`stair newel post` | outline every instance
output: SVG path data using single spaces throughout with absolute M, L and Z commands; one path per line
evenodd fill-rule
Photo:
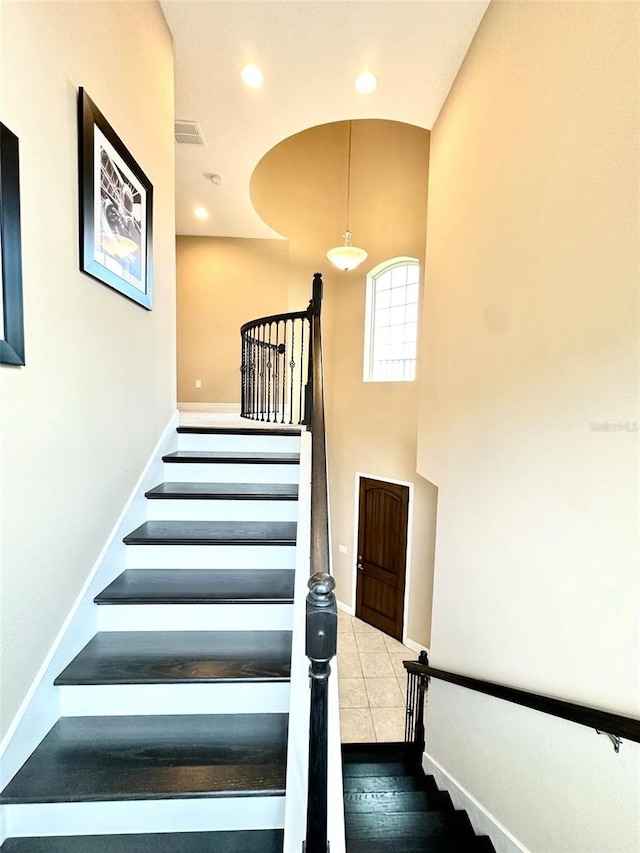
M 420 676 L 418 687 L 417 707 L 415 725 L 415 748 L 414 759 L 417 765 L 421 767 L 422 757 L 425 747 L 425 733 L 424 718 L 425 696 L 429 680 L 427 676 Z M 429 665 L 427 652 L 423 650 L 419 655 L 419 663 L 426 666 Z
M 303 423 L 311 430 L 313 426 L 313 400 L 314 342 L 318 334 L 320 322 L 323 293 L 323 282 L 321 273 L 316 272 L 313 277 L 312 296 L 307 309 L 307 316 L 310 327 L 307 382 L 305 389 L 305 406 Z
M 306 602 L 306 653 L 310 661 L 310 687 L 311 688 L 309 750 L 307 819 L 306 842 L 303 842 L 303 853 L 327 853 L 329 846 L 327 839 L 328 725 L 328 687 L 331 670 L 330 661 L 336 655 L 337 637 L 337 607 L 334 593 L 335 581 L 329 573 L 319 572 L 311 576 L 308 582 L 309 592 Z

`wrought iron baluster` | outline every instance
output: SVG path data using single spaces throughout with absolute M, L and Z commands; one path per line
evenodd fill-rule
M 259 372 L 258 365 L 259 351 L 258 344 L 259 326 L 254 332 L 252 337 L 254 354 L 253 361 L 253 373 L 254 395 L 253 417 L 257 419 L 259 412 L 258 398 L 259 386 Z
M 274 422 L 278 424 L 279 386 L 279 343 L 280 321 L 276 321 L 275 338 L 274 365 L 275 365 L 274 372 Z
M 405 735 L 409 758 L 413 762 L 420 764 L 425 745 L 424 712 L 425 696 L 429 679 L 425 674 L 411 670 L 408 666 L 409 661 L 404 663 L 407 670 L 407 693 Z M 422 651 L 419 656 L 418 664 L 428 666 L 428 657 L 426 652 Z
M 260 420 L 264 422 L 264 399 L 265 395 L 264 380 L 265 375 L 264 366 L 264 348 L 265 328 L 264 324 L 261 324 L 260 329 L 260 344 L 259 348 L 260 354 L 260 370 L 259 374 L 260 384 L 260 399 L 259 404 Z
M 298 403 L 298 423 L 300 424 L 304 421 L 303 408 L 303 374 L 304 356 L 304 340 L 305 320 L 301 318 L 301 341 L 300 364 L 299 398 Z
M 272 346 L 271 342 L 272 324 L 268 323 L 268 338 L 266 356 L 266 395 L 267 417 L 267 422 L 270 422 L 271 408 L 271 385 L 272 377 L 271 373 L 272 367 Z
M 295 359 L 295 318 L 292 322 L 291 337 L 291 356 L 289 364 L 290 370 L 289 408 L 289 424 L 293 423 L 294 375 L 295 368 L 296 364 Z

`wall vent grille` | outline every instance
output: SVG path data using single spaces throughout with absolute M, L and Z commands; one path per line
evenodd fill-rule
M 180 144 L 196 145 L 205 146 L 205 141 L 200 128 L 197 122 L 188 120 L 176 120 L 174 124 L 174 131 L 175 141 Z

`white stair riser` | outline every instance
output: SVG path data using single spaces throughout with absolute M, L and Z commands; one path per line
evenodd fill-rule
M 299 465 L 293 464 L 272 464 L 232 463 L 228 464 L 210 463 L 188 463 L 180 462 L 172 463 L 164 462 L 164 482 L 199 482 L 242 483 L 299 483 Z
M 98 631 L 219 631 L 242 630 L 292 630 L 293 607 L 289 604 L 154 604 L 152 605 L 103 605 L 98 608 Z
M 168 715 L 254 713 L 289 713 L 289 682 L 255 682 L 242 683 L 119 685 L 86 685 L 60 687 L 61 713 L 64 717 L 81 716 Z
M 277 452 L 290 452 L 297 453 L 300 449 L 300 437 L 295 435 L 288 436 L 270 435 L 234 435 L 178 434 L 178 450 L 183 451 Z
M 271 546 L 249 545 L 245 546 L 211 545 L 126 545 L 126 567 L 138 569 L 146 568 L 157 569 L 193 569 L 197 568 L 214 569 L 218 568 L 225 569 L 295 569 L 295 546 Z
M 296 500 L 283 501 L 273 500 L 253 500 L 164 499 L 160 500 L 148 500 L 148 520 L 172 520 L 251 521 L 297 521 L 298 505 Z
M 136 800 L 110 802 L 42 803 L 6 806 L 6 823 L 7 837 L 143 833 L 254 829 L 282 829 L 284 822 L 284 797 L 212 797 L 185 799 Z

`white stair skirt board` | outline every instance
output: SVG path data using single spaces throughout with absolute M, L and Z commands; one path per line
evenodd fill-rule
M 295 546 L 250 546 L 198 545 L 128 545 L 126 549 L 126 567 L 138 569 L 150 568 L 155 569 L 201 569 L 295 569 Z
M 61 713 L 65 717 L 82 716 L 175 715 L 204 714 L 289 713 L 290 687 L 289 682 L 240 683 L 117 685 L 85 685 L 60 687 Z
M 469 817 L 474 830 L 477 835 L 488 835 L 497 853 L 531 853 L 462 786 L 433 758 L 426 753 L 422 754 L 422 767 L 426 775 L 433 775 L 440 790 L 446 790 L 450 795 L 455 808 L 465 810 Z
M 288 604 L 157 604 L 152 605 L 105 605 L 99 607 L 98 631 L 215 631 L 246 630 L 291 630 L 293 618 L 292 606 Z
M 284 797 L 206 797 L 190 799 L 133 800 L 112 802 L 44 803 L 7 806 L 7 836 L 12 837 L 66 835 L 148 833 L 282 828 L 284 820 Z
M 293 500 L 284 501 L 272 500 L 222 500 L 200 499 L 163 499 L 159 500 L 149 500 L 148 520 L 201 521 L 297 521 L 297 502 Z
M 295 464 L 247 464 L 179 463 L 164 463 L 164 482 L 198 482 L 241 483 L 298 483 L 299 475 L 299 466 Z
M 253 435 L 231 434 L 179 433 L 178 438 L 178 450 L 183 451 L 225 451 L 278 452 L 285 452 L 298 453 L 300 446 L 300 435 Z
M 145 492 L 162 481 L 162 455 L 177 450 L 177 437 L 178 413 L 175 412 L 170 419 L 108 537 L 66 619 L 53 643 L 47 656 L 26 695 L 0 746 L 0 788 L 4 786 L 15 774 L 60 716 L 58 690 L 53 685 L 54 679 L 96 633 L 97 609 L 92 599 L 123 571 L 125 548 L 122 538 L 145 521 L 148 502 L 144 496 Z

